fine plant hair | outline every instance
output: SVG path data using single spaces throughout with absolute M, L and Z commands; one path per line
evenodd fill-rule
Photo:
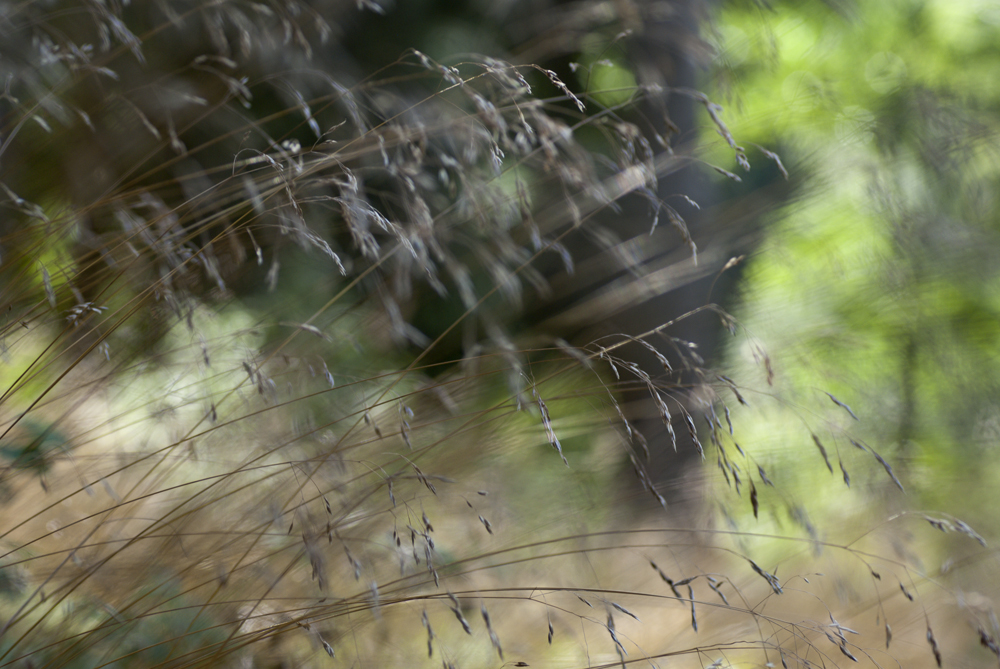
M 465 55 L 445 64 L 413 49 L 377 73 L 356 73 L 336 48 L 337 21 L 352 12 L 380 10 L 374 3 L 114 2 L 80 1 L 0 6 L 0 63 L 5 87 L 0 103 L 0 264 L 2 387 L 0 398 L 0 667 L 68 667 L 527 666 L 552 660 L 564 666 L 833 666 L 853 660 L 887 665 L 893 617 L 922 616 L 922 654 L 940 662 L 942 652 L 925 596 L 940 601 L 918 561 L 882 550 L 876 542 L 829 542 L 799 514 L 801 533 L 775 539 L 838 569 L 884 627 L 884 640 L 865 642 L 808 585 L 815 569 L 753 547 L 753 533 L 676 515 L 646 468 L 650 446 L 629 421 L 627 404 L 645 398 L 672 437 L 681 434 L 726 477 L 736 502 L 764 514 L 771 478 L 732 424 L 727 401 L 743 403 L 750 390 L 705 365 L 693 345 L 670 335 L 675 322 L 584 343 L 514 329 L 508 314 L 546 295 L 551 277 L 537 261 L 553 256 L 570 281 L 575 268 L 565 240 L 613 220 L 595 218 L 628 198 L 655 199 L 656 181 L 699 154 L 657 146 L 634 125 L 544 67 Z M 709 110 L 710 122 L 745 163 L 744 153 L 706 96 L 681 90 Z M 997 630 L 985 608 L 977 620 L 979 639 L 996 655 Z M 437 360 L 435 347 L 454 331 L 463 343 L 458 360 Z M 857 442 L 892 485 L 903 485 L 876 447 Z M 931 526 L 984 541 L 960 520 L 934 515 Z M 681 249 L 696 250 L 683 219 L 665 208 Z M 625 512 L 637 493 L 655 501 L 656 514 Z M 451 298 L 452 311 L 427 314 L 430 294 Z M 638 351 L 663 363 L 655 374 L 631 361 Z M 737 332 L 739 324 L 713 303 L 700 306 Z M 663 87 L 638 85 L 635 96 L 665 96 Z M 625 459 L 634 474 L 623 487 L 616 463 Z M 438 319 L 433 338 L 413 323 Z M 814 434 L 823 467 L 834 457 Z M 831 395 L 836 411 L 856 412 Z

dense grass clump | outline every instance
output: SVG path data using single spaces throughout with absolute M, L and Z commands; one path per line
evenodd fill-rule
M 653 407 L 668 434 L 713 460 L 757 517 L 767 470 L 737 444 L 725 398 L 747 391 L 706 366 L 693 345 L 672 335 L 675 323 L 587 343 L 513 325 L 523 302 L 545 299 L 552 279 L 576 281 L 567 239 L 600 228 L 594 214 L 642 196 L 673 225 L 681 249 L 696 250 L 683 219 L 654 196 L 657 179 L 697 154 L 673 152 L 618 114 L 636 96 L 664 95 L 662 88 L 639 85 L 603 102 L 577 92 L 549 69 L 469 56 L 444 64 L 412 49 L 378 73 L 357 72 L 337 47 L 338 26 L 359 10 L 351 3 L 154 2 L 125 4 L 69 1 L 0 7 L 0 59 L 6 87 L 0 102 L 0 298 L 2 302 L 0 666 L 33 667 L 342 666 L 604 666 L 667 658 L 693 666 L 814 666 L 877 657 L 815 596 L 827 594 L 780 564 L 776 544 L 672 510 L 647 466 L 651 446 L 630 422 L 630 404 Z M 920 571 L 908 557 L 879 558 L 885 546 L 835 545 L 813 531 L 800 544 L 839 555 L 829 561 L 885 622 L 921 589 Z M 638 351 L 663 363 L 655 373 L 631 361 Z M 703 104 L 742 158 L 711 102 L 682 90 Z M 980 538 L 960 521 L 937 519 L 939 525 Z M 623 247 L 607 242 L 619 267 L 629 269 Z M 737 326 L 718 306 L 699 308 Z M 927 616 L 926 640 L 940 653 Z M 997 638 L 984 621 L 983 644 Z

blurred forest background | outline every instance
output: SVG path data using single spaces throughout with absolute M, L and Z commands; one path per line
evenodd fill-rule
M 872 526 L 887 509 L 946 509 L 973 525 L 995 534 L 997 519 L 992 502 L 997 474 L 996 419 L 998 332 L 997 272 L 993 260 L 997 242 L 997 92 L 981 75 L 996 65 L 997 8 L 990 3 L 893 2 L 889 3 L 774 3 L 769 11 L 757 6 L 726 6 L 718 19 L 719 70 L 715 84 L 732 96 L 741 140 L 774 148 L 801 182 L 796 194 L 769 221 L 758 253 L 743 278 L 738 318 L 754 335 L 728 349 L 732 365 L 752 363 L 758 337 L 775 356 L 775 393 L 785 402 L 746 415 L 747 439 L 782 460 L 790 476 L 802 463 L 788 454 L 788 441 L 807 442 L 809 430 L 836 441 L 839 455 L 857 484 L 857 465 L 867 460 L 854 442 L 881 446 L 907 491 L 905 503 L 884 493 L 836 494 L 833 478 L 794 476 L 802 491 L 824 490 L 819 525 Z M 953 563 L 964 565 L 963 584 L 972 589 L 996 583 L 994 565 L 941 550 L 926 565 L 945 573 Z M 855 426 L 851 416 L 813 412 L 829 392 L 865 417 Z
M 623 666 L 991 666 L 1000 661 L 996 615 L 1000 400 L 998 83 L 1000 12 L 992 2 L 652 0 L 181 1 L 56 0 L 0 4 L 0 507 L 0 667 Z

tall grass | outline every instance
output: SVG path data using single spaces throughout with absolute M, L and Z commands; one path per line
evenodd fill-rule
M 654 407 L 670 435 L 683 434 L 724 472 L 756 516 L 767 471 L 737 444 L 724 397 L 748 391 L 706 368 L 691 345 L 670 335 L 674 323 L 575 346 L 550 333 L 518 331 L 512 324 L 520 303 L 546 294 L 551 273 L 537 269 L 540 257 L 558 258 L 561 276 L 576 276 L 565 239 L 599 225 L 593 216 L 629 196 L 652 198 L 658 177 L 697 154 L 675 155 L 544 68 L 469 57 L 445 65 L 413 50 L 382 71 L 352 78 L 335 48 L 336 20 L 354 7 L 281 3 L 64 2 L 2 6 L 3 123 L 0 129 L 3 396 L 0 400 L 3 514 L 0 566 L 0 667 L 346 666 L 607 666 L 640 662 L 702 666 L 820 666 L 858 659 L 886 663 L 820 602 L 805 577 L 777 570 L 773 548 L 755 549 L 753 536 L 673 511 L 648 470 L 649 446 L 629 421 L 631 404 Z M 920 590 L 919 567 L 876 546 L 828 545 L 884 622 Z M 682 245 L 695 248 L 681 216 L 665 207 Z M 656 374 L 629 361 L 638 352 L 655 356 L 664 366 Z M 441 359 L 442 343 L 456 340 L 459 359 Z M 940 652 L 928 618 L 926 659 Z M 818 534 L 786 541 L 818 550 Z M 635 471 L 627 485 L 618 472 L 623 460 Z M 637 493 L 654 501 L 657 514 L 635 501 Z M 996 634 L 983 622 L 984 644 Z

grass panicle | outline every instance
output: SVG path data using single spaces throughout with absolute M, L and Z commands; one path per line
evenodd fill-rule
M 817 531 L 769 537 L 798 557 L 780 557 L 735 519 L 724 529 L 670 506 L 667 485 L 650 470 L 651 450 L 687 445 L 716 462 L 738 498 L 747 488 L 754 519 L 795 506 L 738 443 L 724 390 L 744 404 L 748 389 L 708 368 L 693 344 L 671 334 L 683 318 L 714 311 L 736 330 L 735 321 L 712 303 L 650 330 L 586 341 L 517 323 L 526 303 L 542 302 L 560 280 L 590 288 L 569 248 L 574 235 L 585 235 L 630 277 L 614 290 L 641 290 L 641 263 L 603 215 L 631 198 L 650 199 L 675 228 L 684 258 L 698 250 L 685 219 L 655 196 L 657 181 L 698 153 L 673 149 L 627 119 L 628 102 L 609 108 L 547 68 L 467 55 L 445 63 L 414 49 L 374 72 L 357 72 L 337 41 L 358 12 L 385 12 L 375 2 L 59 2 L 0 6 L 0 183 L 0 349 L 3 384 L 0 397 L 0 667 L 77 667 L 526 666 L 556 658 L 568 667 L 682 663 L 692 666 L 812 666 L 876 658 L 822 603 L 828 591 L 804 577 L 810 549 L 826 548 L 836 582 L 884 622 L 911 614 L 940 585 L 912 559 L 886 556 L 868 543 L 828 542 Z M 745 168 L 747 158 L 712 102 L 699 93 L 643 85 L 641 95 L 683 94 L 698 101 Z M 650 442 L 628 418 L 653 406 L 670 443 Z M 935 528 L 986 542 L 962 521 L 923 516 Z M 997 632 L 981 614 L 978 638 L 995 656 Z M 897 579 L 905 603 L 876 577 L 873 565 Z M 645 370 L 628 355 L 651 352 L 660 368 Z M 925 637 L 939 666 L 944 652 L 927 623 Z M 890 463 L 854 440 L 872 455 L 901 489 Z M 586 304 L 594 320 L 616 313 Z M 903 514 L 871 541 L 909 520 Z M 626 460 L 635 478 L 619 475 Z

